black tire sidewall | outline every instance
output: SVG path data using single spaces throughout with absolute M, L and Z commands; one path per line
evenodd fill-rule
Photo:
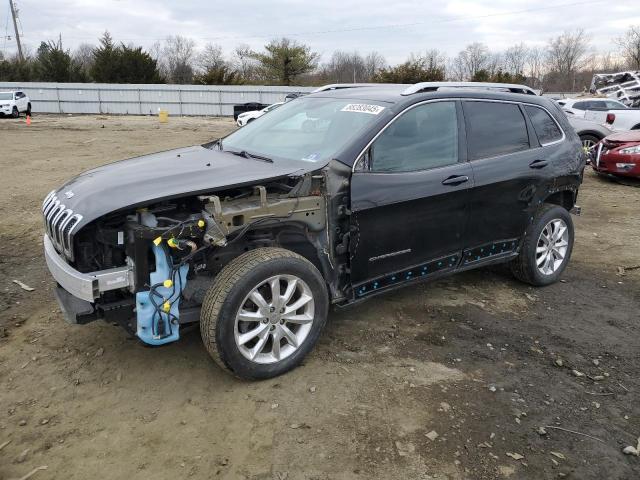
M 231 289 L 224 301 L 217 320 L 216 336 L 215 340 L 222 361 L 238 376 L 249 379 L 261 379 L 270 378 L 284 373 L 299 365 L 304 358 L 315 345 L 322 331 L 327 318 L 329 302 L 324 280 L 317 269 L 304 260 L 293 257 L 289 258 L 285 257 L 270 260 L 261 264 L 244 275 Z M 294 275 L 304 280 L 312 291 L 314 301 L 315 313 L 312 327 L 303 344 L 291 355 L 282 361 L 271 364 L 259 364 L 251 361 L 244 357 L 238 348 L 234 339 L 235 319 L 237 312 L 245 298 L 254 287 L 261 282 L 273 276 L 287 274 Z
M 574 227 L 571 215 L 567 210 L 559 206 L 555 206 L 550 208 L 537 217 L 531 230 L 528 238 L 524 245 L 525 251 L 521 252 L 526 255 L 526 260 L 529 264 L 529 268 L 533 276 L 534 284 L 541 286 L 548 285 L 557 282 L 569 263 L 573 248 L 574 242 Z M 549 222 L 556 219 L 562 219 L 567 226 L 569 233 L 569 243 L 563 263 L 552 275 L 543 275 L 538 269 L 536 259 L 536 251 L 538 240 L 543 229 Z
M 12 117 L 15 118 L 19 118 L 19 111 L 17 107 L 15 105 L 12 110 Z

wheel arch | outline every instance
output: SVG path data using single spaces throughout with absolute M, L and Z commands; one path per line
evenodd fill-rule
M 543 203 L 548 204 L 552 204 L 560 206 L 569 211 L 575 206 L 575 200 L 576 194 L 571 190 L 562 190 L 549 194 L 543 201 Z

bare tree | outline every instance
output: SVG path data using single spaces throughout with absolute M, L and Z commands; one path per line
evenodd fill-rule
M 584 66 L 589 48 L 588 39 L 583 29 L 578 29 L 573 33 L 569 32 L 565 32 L 560 36 L 550 39 L 547 48 L 547 60 L 551 71 L 556 74 L 558 78 L 559 86 L 563 88 L 575 89 L 575 73 Z
M 616 40 L 616 43 L 620 46 L 622 54 L 629 69 L 634 70 L 640 70 L 640 25 L 632 26 L 627 30 L 624 36 Z
M 542 83 L 545 71 L 545 65 L 546 67 L 545 59 L 546 53 L 544 49 L 540 47 L 533 47 L 528 49 L 527 58 L 526 56 L 524 71 L 528 80 L 527 83 L 534 88 L 542 88 Z
M 233 67 L 245 81 L 257 81 L 258 63 L 253 56 L 255 52 L 246 44 L 239 44 L 234 50 L 231 63 L 232 63 Z
M 529 48 L 524 43 L 520 43 L 508 48 L 503 55 L 503 67 L 506 72 L 516 75 L 524 75 L 525 67 L 529 53 Z
M 75 49 L 72 55 L 73 60 L 79 65 L 83 72 L 88 76 L 92 65 L 94 61 L 94 52 L 95 46 L 87 43 L 82 43 Z
M 602 73 L 612 73 L 620 71 L 625 69 L 625 64 L 624 59 L 620 57 L 612 52 L 606 52 L 601 54 L 596 57 L 596 66 L 595 70 Z
M 217 70 L 227 65 L 227 63 L 224 58 L 222 47 L 219 45 L 208 43 L 196 57 L 196 63 L 200 70 L 204 72 L 213 70 Z
M 357 51 L 351 52 L 346 52 L 338 50 L 333 52 L 330 60 L 323 68 L 323 76 L 331 83 L 352 83 L 368 81 L 367 77 L 366 64 L 364 59 Z
M 365 67 L 365 77 L 367 82 L 372 81 L 373 77 L 383 68 L 386 66 L 386 61 L 384 57 L 379 53 L 375 51 L 371 51 L 364 59 Z
M 456 56 L 451 65 L 451 70 L 455 79 L 462 80 L 468 80 L 475 76 L 479 71 L 488 69 L 491 65 L 491 56 L 487 46 L 478 42 L 476 42 L 469 45 Z
M 165 41 L 161 55 L 161 62 L 166 70 L 166 75 L 169 82 L 181 84 L 190 83 L 193 77 L 193 63 L 195 55 L 195 42 L 191 39 L 177 35 L 168 37 Z

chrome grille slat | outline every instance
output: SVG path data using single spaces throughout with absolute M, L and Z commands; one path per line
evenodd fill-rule
M 42 210 L 44 218 L 44 226 L 47 234 L 56 250 L 71 260 L 74 260 L 72 235 L 78 225 L 82 221 L 82 216 L 78 214 L 74 214 L 72 210 L 67 208 L 57 197 L 54 192 L 50 192 L 43 201 L 42 206 Z

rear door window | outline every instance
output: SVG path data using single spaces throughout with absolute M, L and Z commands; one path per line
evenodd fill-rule
M 525 109 L 531 121 L 539 141 L 543 145 L 548 144 L 560 140 L 562 137 L 562 132 L 555 121 L 548 112 L 541 108 L 527 105 Z
M 467 130 L 467 138 L 469 158 L 473 160 L 517 152 L 530 148 L 528 134 L 525 119 L 518 105 L 510 103 L 473 101 L 467 101 L 463 103 Z
M 429 103 L 412 108 L 404 113 L 385 129 L 372 146 L 372 163 L 371 170 L 377 172 L 406 172 L 429 169 L 458 163 L 458 130 L 456 104 L 452 101 Z
M 580 102 L 575 102 L 572 107 L 572 108 L 580 110 L 587 110 L 589 107 L 589 105 L 592 102 L 582 101 Z

